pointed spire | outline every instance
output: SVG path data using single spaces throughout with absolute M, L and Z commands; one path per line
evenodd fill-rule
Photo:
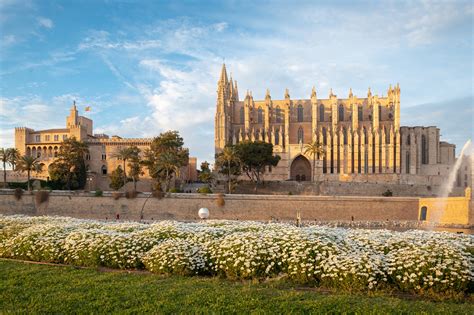
M 228 79 L 226 69 L 225 63 L 223 63 L 221 71 L 221 74 L 219 82 L 227 84 L 228 83 Z
M 74 99 L 73 104 L 73 105 L 71 109 L 75 111 L 77 110 L 76 106 L 76 102 Z
M 266 92 L 265 99 L 271 99 L 271 97 L 269 89 L 267 87 Z
M 330 88 L 329 98 L 332 98 L 330 97 L 334 96 L 332 88 Z
M 353 96 L 352 88 L 350 88 L 349 94 L 349 98 L 352 98 Z
M 239 101 L 239 97 L 238 90 L 237 81 L 234 81 L 234 97 L 236 101 Z
M 369 86 L 368 90 L 368 94 L 367 95 L 369 99 L 372 95 L 371 90 L 371 89 Z
M 311 98 L 315 98 L 316 96 L 316 90 L 314 85 L 312 88 Z
M 285 99 L 290 99 L 289 91 L 287 87 L 285 90 L 285 96 L 284 94 Z

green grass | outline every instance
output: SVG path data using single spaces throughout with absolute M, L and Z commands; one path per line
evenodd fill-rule
M 345 294 L 328 294 L 316 291 L 295 289 L 291 284 L 278 281 L 266 283 L 234 282 L 217 278 L 191 277 L 166 277 L 144 273 L 108 272 L 64 266 L 47 266 L 0 260 L 0 313 L 145 313 L 244 313 L 267 314 L 334 313 L 384 314 L 389 313 L 435 313 L 474 314 L 474 306 L 468 303 L 444 302 L 436 302 L 418 299 L 403 299 L 381 295 Z

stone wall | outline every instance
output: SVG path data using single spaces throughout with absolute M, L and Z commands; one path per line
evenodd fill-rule
M 115 219 L 117 214 L 123 219 L 128 220 L 150 219 L 193 220 L 198 219 L 197 214 L 199 208 L 204 207 L 210 209 L 210 219 L 255 220 L 295 220 L 299 211 L 303 220 L 372 220 L 377 221 L 394 220 L 418 220 L 418 198 L 396 197 L 361 197 L 339 196 L 335 197 L 323 196 L 245 195 L 225 195 L 225 206 L 219 207 L 216 202 L 217 195 L 181 194 L 172 194 L 167 198 L 157 199 L 141 193 L 134 199 L 127 199 L 123 196 L 116 201 L 108 192 L 102 197 L 96 197 L 91 193 L 51 192 L 48 201 L 42 204 L 36 204 L 35 196 L 27 193 L 18 202 L 15 198 L 12 191 L 0 190 L 0 214 L 51 215 L 98 219 Z

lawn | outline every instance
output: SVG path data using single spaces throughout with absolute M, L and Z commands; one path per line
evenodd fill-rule
M 68 266 L 55 266 L 31 264 L 0 259 L 0 313 L 190 313 L 337 313 L 437 313 L 474 314 L 474 304 L 450 302 L 436 302 L 424 299 L 411 297 L 392 297 L 378 293 L 367 294 L 327 293 L 306 288 L 299 288 L 287 282 L 273 280 L 269 282 L 243 281 L 231 281 L 214 277 L 194 277 L 164 276 L 145 273 L 132 273 L 121 271 L 110 272 L 93 269 L 80 269 Z

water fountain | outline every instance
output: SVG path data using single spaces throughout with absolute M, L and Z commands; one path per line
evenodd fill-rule
M 448 179 L 442 186 L 440 190 L 439 197 L 442 198 L 447 198 L 452 191 L 455 183 L 457 174 L 462 163 L 463 157 L 466 154 L 467 150 L 471 148 L 471 140 L 468 140 L 464 145 L 457 160 L 456 161 L 452 169 L 449 174 Z M 469 155 L 469 158 L 472 158 L 472 155 Z
M 436 200 L 434 210 L 432 207 L 429 220 L 432 226 L 443 222 L 440 222 L 443 217 L 450 206 L 452 207 L 456 207 L 455 203 L 453 203 L 455 197 L 450 197 L 450 193 L 451 194 L 455 185 L 458 172 L 462 164 L 464 156 L 466 156 L 470 159 L 472 159 L 472 152 L 468 152 L 472 146 L 471 140 L 468 140 L 464 145 L 453 167 L 450 171 L 446 182 L 442 185 L 437 197 Z

